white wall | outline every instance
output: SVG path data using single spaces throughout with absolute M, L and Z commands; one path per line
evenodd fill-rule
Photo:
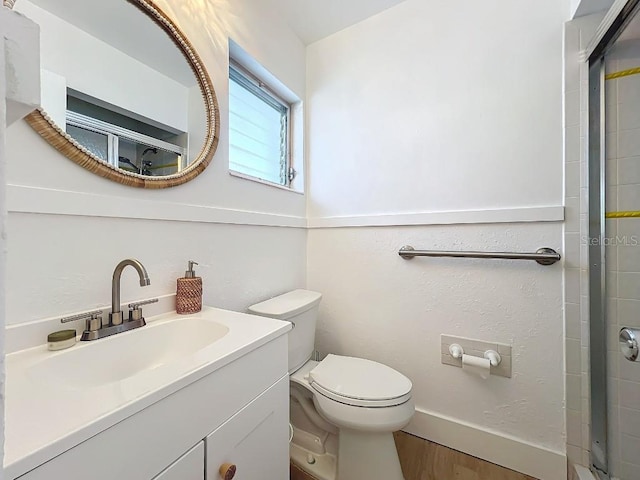
M 414 397 L 419 408 L 464 421 L 550 448 L 563 450 L 562 389 L 562 272 L 559 266 L 545 268 L 533 263 L 516 263 L 504 261 L 432 259 L 402 260 L 396 250 L 404 244 L 427 248 L 511 251 L 534 251 L 542 245 L 557 247 L 561 244 L 561 233 L 556 224 L 538 225 L 474 225 L 447 227 L 434 226 L 374 228 L 321 229 L 309 232 L 309 288 L 324 292 L 317 338 L 321 353 L 336 352 L 374 359 L 391 364 L 414 381 Z M 442 333 L 512 344 L 514 359 L 512 379 L 492 378 L 486 382 L 470 377 L 463 370 L 440 364 L 440 337 Z
M 426 249 L 534 251 L 542 245 L 562 250 L 562 222 L 542 223 L 545 208 L 563 205 L 562 79 L 563 27 L 569 8 L 562 2 L 433 2 L 410 0 L 308 47 L 307 72 L 307 103 L 309 123 L 309 222 L 321 228 L 309 230 L 308 287 L 324 293 L 317 341 L 320 351 L 359 355 L 392 365 L 412 378 L 418 414 L 409 431 L 542 478 L 564 478 L 565 429 L 564 424 L 562 266 L 543 267 L 525 262 L 418 259 L 406 263 L 396 253 L 403 244 Z M 482 381 L 452 367 L 440 365 L 439 335 L 444 333 L 512 344 L 513 348 L 513 378 Z M 434 430 L 434 419 L 445 419 L 451 433 L 455 424 L 473 426 L 473 440 Z M 525 448 L 526 455 L 505 454 L 498 437 Z M 446 212 L 447 225 L 428 225 L 437 216 L 428 212 Z M 465 210 L 476 210 L 486 223 L 478 226 Z M 553 463 L 553 473 L 540 470 Z M 362 226 L 358 228 L 334 228 L 342 225 Z M 545 460 L 534 460 L 533 451 Z
M 1 393 L 0 404 L 0 452 L 4 452 L 4 408 L 5 370 L 4 366 L 5 360 L 4 332 L 6 323 L 6 287 L 7 282 L 6 263 L 6 218 L 7 214 L 6 207 L 6 191 L 5 168 L 6 163 L 5 146 L 6 115 L 5 68 L 5 42 L 2 38 L 0 53 L 0 78 L 2 81 L 0 85 L 0 286 L 0 381 L 0 391 Z M 0 479 L 4 478 L 1 468 L 0 470 Z M 0 25 L 4 25 L 3 20 L 0 20 Z
M 9 276 L 7 270 L 7 239 L 6 166 L 8 159 L 5 147 L 7 126 L 14 122 L 18 121 L 34 109 L 40 101 L 39 58 L 39 30 L 35 24 L 4 8 L 0 8 L 0 80 L 0 452 L 4 452 L 4 439 L 5 355 L 6 295 Z M 0 479 L 5 478 L 0 467 Z
M 175 292 L 175 279 L 184 273 L 187 260 L 192 259 L 211 265 L 198 271 L 204 278 L 206 304 L 241 309 L 258 300 L 305 284 L 306 236 L 304 228 L 305 197 L 301 195 L 232 177 L 228 174 L 227 93 L 228 35 L 232 37 L 302 97 L 304 96 L 305 54 L 304 46 L 282 21 L 263 10 L 260 1 L 175 2 L 166 0 L 157 2 L 180 26 L 193 43 L 209 71 L 219 100 L 221 117 L 220 144 L 211 165 L 196 179 L 184 185 L 164 190 L 143 190 L 125 187 L 87 172 L 59 154 L 22 122 L 9 128 L 7 141 L 8 169 L 8 275 L 12 280 L 7 287 L 8 322 L 13 324 L 80 310 L 110 303 L 111 274 L 118 260 L 129 257 L 138 257 L 148 269 L 152 282 L 150 287 L 141 290 L 130 271 L 123 275 L 122 301 Z
M 541 8 L 538 2 L 434 2 L 409 1 L 308 47 L 308 100 L 311 146 L 309 217 L 313 217 L 551 205 L 562 204 L 562 166 L 560 160 L 562 139 L 562 23 L 566 13 L 559 1 Z

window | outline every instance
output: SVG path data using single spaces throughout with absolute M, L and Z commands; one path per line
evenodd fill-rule
M 187 134 L 168 131 L 142 122 L 69 95 L 67 99 L 66 126 L 67 133 L 98 158 L 120 169 L 147 176 L 161 176 L 174 174 L 186 168 L 187 148 L 179 143 L 187 143 Z
M 230 170 L 247 176 L 279 185 L 290 186 L 295 173 L 290 164 L 290 105 L 275 94 L 262 82 L 236 64 L 231 63 L 229 73 L 229 127 L 230 157 L 229 162 Z

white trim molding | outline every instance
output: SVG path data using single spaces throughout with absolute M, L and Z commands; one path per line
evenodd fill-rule
M 478 426 L 465 423 L 433 413 L 416 409 L 416 413 L 408 426 L 402 430 L 409 433 L 445 446 L 505 467 L 543 480 L 567 480 L 567 459 L 564 453 L 555 451 L 501 434 L 483 429 Z
M 9 184 L 7 191 L 7 205 L 9 213 L 26 213 L 140 219 L 208 223 L 215 223 L 294 228 L 307 228 L 306 218 L 302 217 L 215 207 L 135 199 L 136 209 L 131 209 L 131 199 L 127 198 L 36 187 Z
M 129 198 L 13 184 L 7 184 L 7 205 L 9 213 L 23 213 L 139 219 L 262 226 L 296 228 L 329 228 L 442 225 L 541 222 L 564 222 L 565 215 L 563 206 L 552 206 L 433 212 L 404 213 L 357 216 L 306 218 L 304 217 L 217 207 L 136 199 L 136 209 L 130 209 L 131 202 Z
M 407 213 L 336 217 L 326 217 L 308 218 L 308 228 L 333 228 L 356 227 L 385 226 L 447 225 L 460 224 L 518 223 L 527 222 L 563 222 L 565 217 L 563 206 L 550 206 L 475 210 Z

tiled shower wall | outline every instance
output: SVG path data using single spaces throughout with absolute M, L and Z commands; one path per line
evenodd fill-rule
M 606 220 L 607 329 L 608 343 L 607 363 L 608 377 L 609 466 L 611 475 L 622 480 L 640 479 L 640 364 L 627 361 L 621 354 L 617 340 L 620 328 L 627 326 L 640 328 L 640 218 L 621 218 Z M 631 70 L 640 67 L 640 40 L 618 42 L 606 59 L 605 101 L 606 105 L 606 212 L 640 211 L 640 71 Z

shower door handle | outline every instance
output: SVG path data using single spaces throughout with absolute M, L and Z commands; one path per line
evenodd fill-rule
M 620 330 L 619 337 L 619 341 L 621 350 L 626 359 L 630 361 L 640 361 L 639 356 L 639 349 L 640 329 L 624 327 Z

